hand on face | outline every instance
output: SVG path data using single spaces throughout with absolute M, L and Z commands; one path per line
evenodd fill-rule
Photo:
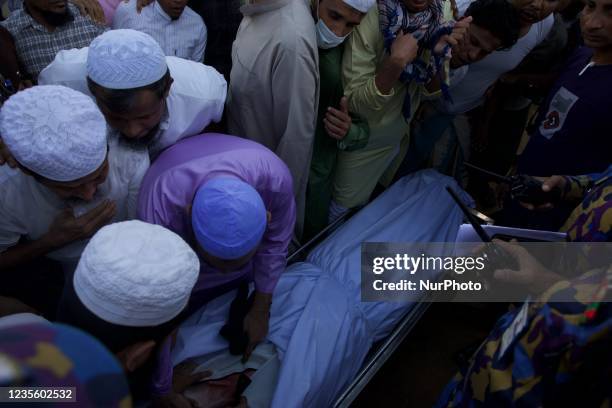
M 106 200 L 87 213 L 79 217 L 74 217 L 72 208 L 67 208 L 59 214 L 53 222 L 48 232 L 45 237 L 59 246 L 63 246 L 72 242 L 91 237 L 101 228 L 110 222 L 116 213 L 116 206 L 114 201 Z
M 467 42 L 469 42 L 469 28 L 472 21 L 472 17 L 467 17 L 457 22 L 456 22 L 450 35 L 442 36 L 434 48 L 434 53 L 439 55 L 443 53 L 446 47 L 449 46 L 453 48 L 453 52 L 457 48 L 464 47 Z

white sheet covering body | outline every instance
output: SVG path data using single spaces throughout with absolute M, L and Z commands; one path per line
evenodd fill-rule
M 271 407 L 316 407 L 331 406 L 337 397 L 350 383 L 358 372 L 374 342 L 386 337 L 421 296 L 416 292 L 410 302 L 361 302 L 361 242 L 454 242 L 462 219 L 462 213 L 445 190 L 448 184 L 458 191 L 462 191 L 453 180 L 429 169 L 403 178 L 337 230 L 312 252 L 306 262 L 291 265 L 283 275 L 275 289 L 271 312 L 270 329 L 267 340 L 276 346 L 280 367 L 276 389 L 271 403 Z M 227 343 L 217 334 L 228 315 L 233 292 L 211 302 L 193 316 L 181 327 L 173 354 L 173 362 L 177 364 L 186 359 L 216 353 L 227 349 Z M 257 380 L 250 385 L 257 387 Z M 472 200 L 465 194 L 466 201 Z

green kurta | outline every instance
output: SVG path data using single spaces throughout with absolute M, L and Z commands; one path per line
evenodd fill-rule
M 326 131 L 323 120 L 329 107 L 339 108 L 340 101 L 344 93 L 342 82 L 342 60 L 344 45 L 327 50 L 319 49 L 320 94 L 316 129 L 306 197 L 306 216 L 304 234 L 305 239 L 311 238 L 328 225 L 328 211 L 331 200 L 332 192 L 333 176 L 336 165 L 338 150 L 351 151 L 365 147 L 368 141 L 369 129 L 367 122 L 356 115 L 351 114 L 352 124 L 345 138 L 339 141 L 329 136 Z

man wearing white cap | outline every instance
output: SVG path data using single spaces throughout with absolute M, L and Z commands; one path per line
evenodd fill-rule
M 60 305 L 59 320 L 85 330 L 95 336 L 116 354 L 132 381 L 132 391 L 136 396 L 150 398 L 151 370 L 152 364 L 172 370 L 172 365 L 164 359 L 153 361 L 152 356 L 154 351 L 171 347 L 166 339 L 178 326 L 199 273 L 199 259 L 187 243 L 176 234 L 160 226 L 134 220 L 117 223 L 105 226 L 94 235 L 83 252 L 72 281 Z M 164 398 L 181 398 L 172 393 L 170 388 Z M 138 370 L 147 364 L 149 370 Z M 199 380 L 194 376 L 193 381 Z
M 36 86 L 11 96 L 0 111 L 0 132 L 19 165 L 18 169 L 0 166 L 0 270 L 12 268 L 30 260 L 46 255 L 62 263 L 67 271 L 73 270 L 89 237 L 104 225 L 114 220 L 133 218 L 136 212 L 136 200 L 142 178 L 149 165 L 147 150 L 126 146 L 114 138 L 108 139 L 105 120 L 93 101 L 83 94 L 62 86 Z
M 150 36 L 142 32 L 127 29 L 109 31 L 96 38 L 88 48 L 60 52 L 55 59 L 40 75 L 39 84 L 61 84 L 92 95 L 113 131 L 132 143 L 147 145 L 153 159 L 161 151 L 183 138 L 198 134 L 212 122 L 221 121 L 227 89 L 226 81 L 215 69 L 202 64 L 175 57 L 166 57 L 158 43 Z
M 304 231 L 305 241 L 313 237 L 328 224 L 332 190 L 333 176 L 338 150 L 354 150 L 364 147 L 368 142 L 369 130 L 367 122 L 348 111 L 348 102 L 344 94 L 341 71 L 344 41 L 361 21 L 372 6 L 376 4 L 376 0 L 313 0 L 313 17 L 318 20 L 316 24 L 317 42 L 319 54 L 320 95 L 312 158 L 306 196 L 306 209 Z

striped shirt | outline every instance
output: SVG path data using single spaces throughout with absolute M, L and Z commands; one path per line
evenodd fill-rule
M 130 0 L 129 3 L 120 3 L 115 13 L 112 26 L 113 29 L 133 29 L 147 33 L 157 41 L 167 56 L 174 56 L 202 63 L 207 40 L 207 30 L 202 18 L 190 8 L 186 7 L 178 19 L 172 20 L 163 10 L 158 2 L 143 8 L 139 14 L 136 9 L 137 0 Z
M 52 62 L 58 52 L 67 49 L 87 47 L 93 39 L 104 32 L 106 28 L 95 23 L 88 17 L 81 15 L 77 7 L 68 2 L 68 10 L 72 15 L 72 19 L 66 23 L 56 28 L 53 32 L 49 32 L 44 26 L 35 20 L 22 8 L 11 13 L 8 19 L 1 23 L 11 34 L 14 39 L 18 58 L 26 71 L 35 80 L 43 69 Z

